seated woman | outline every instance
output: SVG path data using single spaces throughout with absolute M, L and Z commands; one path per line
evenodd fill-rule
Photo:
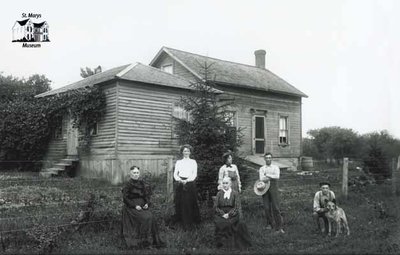
M 214 218 L 215 226 L 216 227 L 215 232 L 216 237 L 217 247 L 237 248 L 242 249 L 248 248 L 251 244 L 251 240 L 248 231 L 247 227 L 242 221 L 239 216 L 239 199 L 238 192 L 231 189 L 231 179 L 228 177 L 224 177 L 222 181 L 222 188 L 217 194 L 215 204 L 215 212 L 216 214 Z
M 140 175 L 139 167 L 135 166 L 132 166 L 129 173 L 130 179 L 124 187 L 122 191 L 124 205 L 122 211 L 122 233 L 128 247 L 143 248 L 150 246 L 149 237 L 149 232 L 151 232 L 153 243 L 156 247 L 161 247 L 165 245 L 161 240 L 159 236 L 159 233 L 156 221 L 149 209 L 149 195 L 146 189 L 145 183 L 139 179 Z

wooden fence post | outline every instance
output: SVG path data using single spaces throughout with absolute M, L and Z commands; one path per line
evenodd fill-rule
M 398 190 L 398 177 L 400 169 L 400 155 L 397 160 L 397 167 L 396 164 L 396 158 L 393 158 L 392 161 L 392 194 L 395 195 L 397 194 Z
M 167 169 L 167 200 L 168 202 L 172 202 L 173 200 L 173 160 L 171 157 L 168 162 Z
M 346 200 L 348 197 L 348 158 L 344 158 L 343 161 L 343 170 L 342 187 L 342 194 Z

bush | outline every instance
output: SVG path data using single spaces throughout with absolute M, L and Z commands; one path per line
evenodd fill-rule
M 73 120 L 76 127 L 84 127 L 83 135 L 86 146 L 90 146 L 90 127 L 96 122 L 100 120 L 105 111 L 105 94 L 97 87 L 86 88 L 69 91 L 60 95 L 56 95 L 43 98 L 17 98 L 0 104 L 0 161 L 10 161 L 15 162 L 6 165 L 7 168 L 14 167 L 20 170 L 39 170 L 41 166 L 40 162 L 43 158 L 54 130 L 64 117 L 70 112 Z

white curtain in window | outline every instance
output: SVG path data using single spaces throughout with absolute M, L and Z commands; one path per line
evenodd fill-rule
M 282 137 L 287 137 L 288 132 L 287 127 L 287 117 L 280 117 L 279 126 L 279 136 Z

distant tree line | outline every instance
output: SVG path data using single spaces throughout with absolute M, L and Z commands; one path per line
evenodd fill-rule
M 362 163 L 365 170 L 370 173 L 379 178 L 384 177 L 389 177 L 391 173 L 391 162 L 392 158 L 398 158 L 400 154 L 400 140 L 395 138 L 385 130 L 378 132 L 374 132 L 361 135 L 351 129 L 334 126 L 310 130 L 306 133 L 310 136 L 303 139 L 303 155 L 312 157 L 319 160 L 325 160 L 329 162 L 334 161 L 339 161 L 345 157 L 349 157 L 351 159 L 358 160 Z

